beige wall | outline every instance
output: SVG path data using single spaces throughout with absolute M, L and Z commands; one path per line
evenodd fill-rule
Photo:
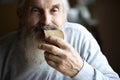
M 109 61 L 109 62 L 114 69 L 114 70 L 120 74 L 120 4 L 119 6 L 120 2 L 119 0 L 97 0 L 98 13 L 99 19 L 99 31 L 102 43 L 102 47 L 103 51 L 107 57 Z
M 16 13 L 16 9 L 15 5 L 11 5 L 13 4 L 9 5 L 5 4 L 6 5 L 0 5 L 0 36 L 2 36 L 16 29 L 17 29 L 18 23 L 18 21 Z

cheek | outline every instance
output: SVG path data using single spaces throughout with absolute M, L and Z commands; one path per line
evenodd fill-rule
M 26 27 L 29 29 L 38 24 L 39 19 L 34 17 L 28 17 L 26 20 Z
M 64 22 L 65 22 L 64 16 L 62 15 L 60 16 L 58 16 L 54 18 L 54 20 L 57 26 L 60 28 L 62 27 Z

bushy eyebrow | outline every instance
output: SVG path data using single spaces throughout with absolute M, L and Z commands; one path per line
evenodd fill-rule
M 51 7 L 54 8 L 57 7 L 55 8 L 60 8 L 60 4 L 56 4 Z

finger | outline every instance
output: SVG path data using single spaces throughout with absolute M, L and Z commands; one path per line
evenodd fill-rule
M 45 58 L 48 60 L 50 60 L 58 64 L 59 63 L 61 62 L 61 58 L 59 56 L 51 54 L 52 53 L 46 52 L 45 53 Z
M 48 64 L 49 65 L 54 68 L 56 68 L 57 64 L 54 62 L 50 60 L 46 60 L 46 61 Z
M 39 47 L 38 48 L 46 51 L 54 55 L 61 56 L 63 52 L 61 49 L 55 46 L 50 44 L 44 44 L 46 43 L 39 45 Z
M 59 47 L 64 49 L 65 47 L 66 49 L 68 44 L 62 39 L 58 37 L 53 36 L 49 36 L 50 37 L 46 38 L 46 41 L 50 43 L 58 46 Z
M 65 69 L 64 66 L 60 66 L 63 64 L 61 63 L 56 61 L 59 61 L 54 59 L 53 61 L 53 58 L 49 59 L 46 57 L 45 56 L 46 61 L 48 64 L 49 65 L 54 68 L 58 70 Z

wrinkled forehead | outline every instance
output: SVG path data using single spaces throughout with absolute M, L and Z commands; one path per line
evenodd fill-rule
M 61 5 L 62 7 L 62 0 L 26 0 L 26 3 L 30 5 L 36 5 L 40 7 L 49 7 L 55 5 Z

